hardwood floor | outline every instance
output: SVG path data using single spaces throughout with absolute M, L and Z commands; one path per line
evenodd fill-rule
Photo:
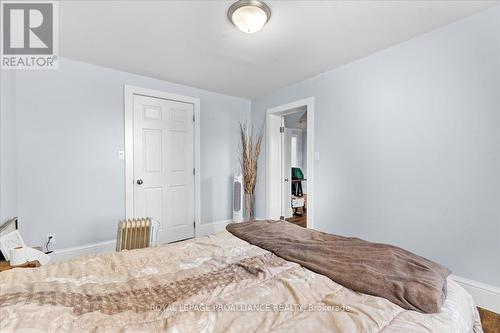
M 478 307 L 478 310 L 480 315 L 484 333 L 500 333 L 500 314 L 495 313 Z
M 306 228 L 307 224 L 307 218 L 305 213 L 303 216 L 294 216 L 290 218 L 284 219 L 287 221 L 294 224 L 298 225 L 298 226 Z

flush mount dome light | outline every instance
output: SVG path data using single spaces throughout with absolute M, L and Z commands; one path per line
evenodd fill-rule
M 231 5 L 227 13 L 228 18 L 240 31 L 247 33 L 254 33 L 260 30 L 269 20 L 271 16 L 271 10 L 266 4 L 258 0 L 239 0 Z

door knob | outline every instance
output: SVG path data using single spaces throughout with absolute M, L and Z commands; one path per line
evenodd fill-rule
M 137 182 L 138 185 L 142 185 L 143 184 L 143 180 L 142 179 L 138 179 Z

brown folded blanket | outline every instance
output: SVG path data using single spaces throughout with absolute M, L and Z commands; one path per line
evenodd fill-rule
M 259 221 L 255 222 L 229 224 L 226 228 L 230 233 L 252 244 L 272 252 L 286 260 L 297 263 L 306 268 L 323 275 L 342 285 L 355 291 L 385 298 L 403 308 L 428 313 L 438 313 L 446 297 L 446 280 L 450 272 L 447 268 L 403 249 L 390 245 L 373 243 L 356 238 L 338 236 L 300 227 L 284 221 Z

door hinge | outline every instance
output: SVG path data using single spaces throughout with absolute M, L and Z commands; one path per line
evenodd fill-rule
M 193 169 L 193 175 L 197 174 L 196 173 L 196 169 L 194 167 Z
M 285 129 L 285 127 L 280 127 L 280 133 L 284 133 Z
M 193 221 L 193 228 L 196 228 L 196 223 L 197 222 Z
M 192 117 L 194 123 L 195 121 L 195 115 L 193 113 L 193 119 Z

